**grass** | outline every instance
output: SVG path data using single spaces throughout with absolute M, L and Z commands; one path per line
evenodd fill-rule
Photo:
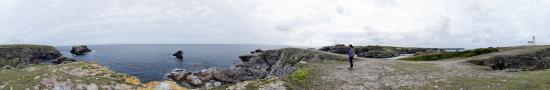
M 128 83 L 130 82 L 120 81 L 131 77 L 130 75 L 117 73 L 100 66 L 96 64 L 84 62 L 76 62 L 74 63 L 65 64 L 57 65 L 51 65 L 41 64 L 30 66 L 25 68 L 9 69 L 0 71 L 0 86 L 5 85 L 4 88 L 0 88 L 1 89 L 9 89 L 11 88 L 15 90 L 24 90 L 29 88 L 31 89 L 36 86 L 39 88 L 48 88 L 40 84 L 41 81 L 47 78 L 57 77 L 55 81 L 63 82 L 70 81 L 74 84 L 83 84 L 87 85 L 93 83 L 99 85 L 110 85 L 116 83 Z M 89 73 L 82 76 L 77 76 L 69 74 L 76 69 L 81 69 L 76 72 L 90 71 Z M 135 82 L 131 82 L 129 83 L 135 84 Z M 118 77 L 111 77 L 115 75 Z M 135 77 L 131 79 L 136 80 Z
M 481 49 L 467 50 L 469 51 L 455 52 L 445 52 L 436 54 L 422 55 L 410 57 L 400 59 L 402 60 L 417 61 L 432 61 L 444 59 L 453 58 L 462 58 L 471 57 L 479 55 L 484 54 L 495 52 L 497 52 L 500 50 L 496 48 L 479 48 Z
M 433 82 L 418 88 L 424 90 L 435 90 L 440 89 L 457 90 L 461 89 L 466 90 L 548 90 L 550 87 L 550 70 L 543 70 L 545 71 L 523 72 L 507 72 L 506 74 L 512 75 L 515 77 L 504 76 L 500 76 L 488 75 L 485 77 L 453 77 L 448 79 L 450 83 L 440 82 Z

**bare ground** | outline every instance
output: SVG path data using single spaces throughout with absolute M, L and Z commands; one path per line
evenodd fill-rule
M 350 65 L 345 61 L 326 61 L 319 63 L 310 63 L 306 66 L 314 70 L 309 82 L 304 88 L 315 90 L 332 90 L 336 89 L 341 90 L 377 90 L 400 89 L 425 90 L 446 90 L 451 89 L 455 90 L 488 89 L 492 90 L 497 89 L 545 89 L 550 88 L 550 74 L 550 70 L 517 72 L 495 71 L 490 71 L 486 70 L 487 67 L 464 63 L 468 60 L 486 58 L 497 55 L 510 55 L 536 51 L 543 48 L 548 48 L 548 46 L 538 46 L 534 47 L 518 47 L 504 48 L 499 52 L 493 53 L 467 58 L 458 58 L 435 61 L 408 61 L 368 58 L 360 58 L 354 62 L 355 66 L 352 70 L 347 69 Z

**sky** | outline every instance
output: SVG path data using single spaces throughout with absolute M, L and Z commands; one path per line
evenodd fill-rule
M 342 43 L 360 45 L 382 45 L 416 47 L 452 47 L 471 48 L 525 45 L 534 35 L 538 44 L 550 44 L 550 0 L 0 0 L 0 44 L 44 44 L 48 45 L 113 44 L 257 44 L 303 46 L 322 46 Z

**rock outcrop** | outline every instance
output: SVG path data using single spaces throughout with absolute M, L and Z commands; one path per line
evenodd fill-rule
M 252 55 L 244 55 L 245 57 L 254 56 L 250 58 L 241 58 L 244 63 L 236 65 L 234 68 L 213 68 L 196 72 L 188 72 L 184 70 L 180 69 L 176 69 L 171 73 L 167 74 L 168 77 L 175 81 L 188 83 L 194 86 L 204 86 L 207 82 L 217 81 L 225 83 L 235 83 L 241 81 L 251 80 L 264 78 L 268 76 L 273 76 L 282 77 L 287 75 L 293 72 L 297 68 L 295 67 L 300 61 L 307 62 L 319 62 L 325 60 L 346 60 L 346 56 L 336 55 L 332 54 L 318 51 L 295 48 L 286 48 L 282 49 L 272 50 L 267 50 L 260 53 L 256 53 Z
M 79 46 L 73 46 L 70 52 L 74 55 L 84 55 L 92 51 L 93 50 L 89 49 L 86 45 L 81 45 Z
M 387 58 L 396 57 L 400 55 L 398 54 L 413 54 L 417 55 L 428 54 L 434 53 L 439 51 L 438 49 L 434 48 L 419 48 L 401 47 L 381 46 L 376 45 L 374 46 L 355 46 L 354 49 L 354 53 L 358 55 L 359 57 L 376 58 Z M 322 47 L 322 48 L 318 49 L 321 51 L 325 51 L 340 54 L 348 54 L 348 51 L 349 47 L 343 44 L 336 44 L 338 45 Z
M 261 49 L 257 49 L 255 50 L 250 52 L 250 54 L 263 53 L 265 51 Z
M 61 64 L 73 62 L 76 62 L 76 60 L 71 58 L 65 57 L 61 57 L 57 58 L 54 62 L 53 60 L 52 63 L 57 64 Z
M 173 56 L 174 56 L 179 59 L 183 59 L 183 56 L 184 52 L 180 50 L 177 51 L 177 52 L 172 55 Z
M 365 52 L 357 54 L 357 56 L 362 57 L 377 58 L 388 58 L 395 57 L 399 56 L 399 53 L 395 52 L 387 51 L 368 51 L 370 52 Z
M 62 55 L 59 50 L 54 47 L 50 46 L 40 45 L 0 45 L 0 67 L 4 66 L 9 65 L 13 67 L 17 67 L 22 66 L 28 64 L 34 64 L 49 60 L 58 58 L 58 57 L 62 56 Z
M 484 60 L 481 63 L 479 62 L 473 64 L 485 65 L 491 67 L 491 69 L 496 70 L 517 70 L 526 71 L 539 70 L 550 69 L 550 48 L 546 48 L 548 49 L 543 49 L 539 51 L 531 53 L 516 55 L 505 55 L 497 56 Z

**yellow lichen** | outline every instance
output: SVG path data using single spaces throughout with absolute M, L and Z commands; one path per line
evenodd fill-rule
M 137 78 L 132 76 L 132 77 L 125 78 L 125 82 L 132 85 L 137 85 L 141 84 L 141 81 Z
M 154 82 L 150 82 L 143 85 L 148 88 L 153 88 L 158 86 L 159 85 L 161 84 L 157 81 L 152 81 Z

